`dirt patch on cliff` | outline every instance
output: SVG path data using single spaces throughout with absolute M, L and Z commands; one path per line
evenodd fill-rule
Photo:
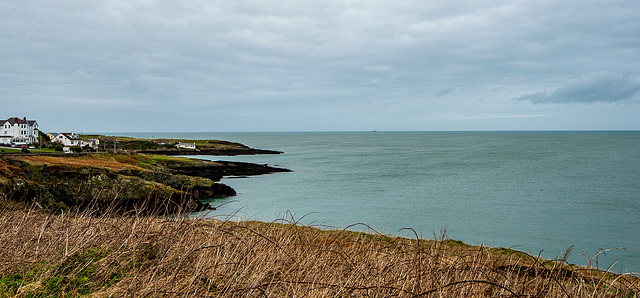
M 8 177 L 21 176 L 23 172 L 20 168 L 14 166 L 8 165 L 4 161 L 0 159 L 0 179 L 3 179 L 3 177 Z

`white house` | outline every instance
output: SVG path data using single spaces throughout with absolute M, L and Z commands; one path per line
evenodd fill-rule
M 51 141 L 55 143 L 59 143 L 65 146 L 70 147 L 78 146 L 81 147 L 88 145 L 95 149 L 99 144 L 99 139 L 83 139 L 78 135 L 73 132 L 69 133 L 53 133 L 47 134 L 52 137 Z
M 39 131 L 37 121 L 33 120 L 29 120 L 25 117 L 22 119 L 15 117 L 13 117 L 6 120 L 0 120 L 0 143 L 6 144 L 21 143 L 27 143 L 25 144 L 35 143 L 38 141 Z
M 179 148 L 187 149 L 191 149 L 195 150 L 196 148 L 196 147 L 195 143 L 178 143 L 177 146 Z
M 51 142 L 58 143 L 62 144 L 62 145 L 71 147 L 72 146 L 81 146 L 81 141 L 79 135 L 78 135 L 73 132 L 69 133 L 61 133 L 57 134 L 53 133 L 50 135 L 55 135 L 53 139 L 51 139 Z

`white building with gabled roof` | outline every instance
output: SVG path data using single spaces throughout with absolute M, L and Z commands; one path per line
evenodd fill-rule
M 25 117 L 21 119 L 17 117 L 13 117 L 6 120 L 0 120 L 0 143 L 5 144 L 23 143 L 28 144 L 38 142 L 39 131 L 37 121 L 33 120 L 29 120 Z
M 187 149 L 191 149 L 195 150 L 196 148 L 196 144 L 194 143 L 178 143 L 177 146 L 179 148 Z
M 83 147 L 88 145 L 95 149 L 100 144 L 99 139 L 84 139 L 79 136 L 73 132 L 69 133 L 50 133 L 48 137 L 53 137 L 50 142 L 59 143 L 65 146 L 72 147 L 76 146 Z

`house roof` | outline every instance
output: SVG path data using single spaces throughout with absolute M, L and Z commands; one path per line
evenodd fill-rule
M 72 132 L 70 133 L 61 133 L 57 135 L 62 135 L 70 139 L 80 139 L 80 136 Z
M 32 126 L 37 123 L 36 120 L 27 120 L 25 116 L 23 119 L 21 119 L 17 117 L 12 117 L 8 119 L 1 122 L 3 125 L 7 123 L 8 122 L 11 124 L 27 124 L 31 126 Z

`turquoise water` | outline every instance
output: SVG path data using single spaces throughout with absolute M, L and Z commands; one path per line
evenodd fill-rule
M 469 243 L 498 247 L 510 247 L 548 258 L 559 257 L 568 247 L 575 246 L 568 262 L 583 265 L 601 249 L 628 248 L 606 252 L 598 257 L 598 267 L 605 268 L 614 263 L 614 271 L 640 273 L 640 132 L 313 132 L 309 133 L 214 133 L 128 134 L 134 137 L 167 137 L 237 141 L 255 148 L 285 151 L 282 155 L 223 157 L 199 156 L 206 159 L 244 161 L 285 167 L 295 171 L 240 179 L 222 179 L 240 194 L 235 197 L 215 201 L 220 204 L 228 202 L 209 216 L 227 215 L 242 210 L 239 214 L 246 218 L 267 221 L 285 216 L 289 212 L 306 224 L 344 227 L 356 223 L 365 223 L 384 234 L 399 235 L 402 228 L 413 228 L 427 239 L 446 228 L 449 237 Z

